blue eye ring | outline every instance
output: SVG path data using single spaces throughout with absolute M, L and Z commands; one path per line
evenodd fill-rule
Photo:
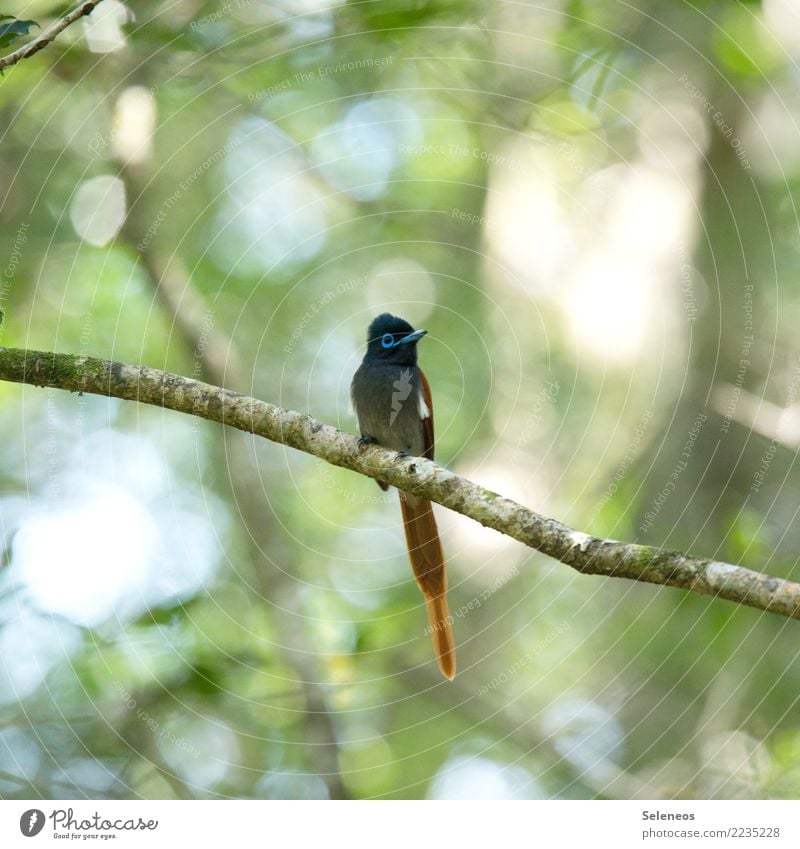
M 381 344 L 384 349 L 388 349 L 394 347 L 395 344 L 393 335 L 386 332 L 381 338 Z

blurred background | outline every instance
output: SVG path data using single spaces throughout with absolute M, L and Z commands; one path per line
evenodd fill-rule
M 800 336 L 800 235 L 800 13 L 792 0 L 594 3 L 587 0 L 398 2 L 105 0 L 93 14 L 0 79 L 0 345 L 85 354 L 163 368 L 246 392 L 356 432 L 347 394 L 371 317 L 387 309 L 430 331 L 419 351 L 436 400 L 437 458 L 449 468 L 586 532 L 711 556 L 797 580 L 800 539 Z M 795 621 L 672 589 L 582 575 L 448 511 L 437 511 L 449 567 L 460 674 L 449 684 L 436 669 L 422 600 L 409 570 L 396 493 L 297 452 L 189 417 L 120 401 L 0 383 L 0 796 L 7 798 L 783 798 L 800 794 L 800 631 Z M 46 22 L 64 9 L 33 0 L 3 12 Z

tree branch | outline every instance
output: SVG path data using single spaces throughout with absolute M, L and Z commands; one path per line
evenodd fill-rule
M 31 42 L 21 47 L 9 54 L 0 58 L 0 71 L 15 64 L 24 58 L 28 58 L 54 41 L 57 36 L 70 25 L 80 18 L 90 14 L 102 0 L 88 0 L 71 12 L 56 21 L 39 36 Z
M 362 450 L 356 438 L 295 411 L 282 409 L 259 400 L 181 376 L 149 368 L 72 355 L 0 348 L 0 380 L 95 394 L 142 402 L 222 423 L 321 458 L 327 462 L 381 480 L 434 501 L 564 563 L 582 573 L 617 577 L 682 588 L 800 620 L 800 584 L 733 565 L 657 548 L 593 537 L 539 514 L 421 457 L 399 457 L 395 452 L 372 446 Z

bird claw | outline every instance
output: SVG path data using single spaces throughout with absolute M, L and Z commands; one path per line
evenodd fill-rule
M 363 435 L 358 439 L 358 444 L 359 448 L 364 448 L 368 446 L 373 444 L 377 444 L 377 440 L 373 437 L 368 435 Z
M 411 452 L 408 450 L 402 450 L 397 452 L 397 455 L 398 459 L 406 458 L 407 457 L 411 456 Z

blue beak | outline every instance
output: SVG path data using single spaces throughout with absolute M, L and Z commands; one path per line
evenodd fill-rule
M 398 340 L 395 344 L 398 345 L 410 343 L 414 343 L 420 340 L 423 336 L 427 334 L 427 330 L 422 329 L 416 330 L 402 338 Z

